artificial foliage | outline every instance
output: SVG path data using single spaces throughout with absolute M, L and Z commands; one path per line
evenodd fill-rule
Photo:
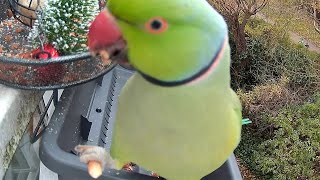
M 87 37 L 86 37 L 90 23 L 99 12 L 99 5 L 97 0 L 48 0 L 43 10 L 42 16 L 39 16 L 37 21 L 36 21 L 32 32 L 29 36 L 35 46 L 39 45 L 37 38 L 40 32 L 42 26 L 42 28 L 46 38 L 47 43 L 52 44 L 62 55 L 71 54 L 78 52 L 82 52 L 87 50 Z

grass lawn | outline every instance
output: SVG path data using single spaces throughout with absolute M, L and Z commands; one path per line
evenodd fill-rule
M 304 10 L 298 10 L 297 8 L 291 7 L 290 3 L 285 3 L 278 0 L 270 0 L 269 4 L 262 10 L 262 13 L 274 21 L 278 24 L 285 26 L 287 30 L 294 32 L 298 34 L 308 40 L 312 42 L 317 46 L 320 47 L 320 34 L 315 30 L 313 26 L 313 22 L 310 16 L 308 16 L 306 11 Z

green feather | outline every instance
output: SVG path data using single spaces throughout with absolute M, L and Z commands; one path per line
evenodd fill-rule
M 239 100 L 226 81 L 229 75 L 226 68 L 230 62 L 229 55 L 230 51 L 227 49 L 223 58 L 215 71 L 207 78 L 193 85 L 185 85 L 177 87 L 161 87 L 150 83 L 143 78 L 140 74 L 136 74 L 128 81 L 119 97 L 119 104 L 111 149 L 111 156 L 119 161 L 121 166 L 127 162 L 133 162 L 149 170 L 154 171 L 164 177 L 171 180 L 192 180 L 199 179 L 220 167 L 232 153 L 239 143 L 241 130 L 241 106 Z
M 162 81 L 177 81 L 185 79 L 200 71 L 204 66 L 208 65 L 219 50 L 220 45 L 222 44 L 227 34 L 227 26 L 222 16 L 212 9 L 205 0 L 151 0 L 110 0 L 108 4 L 108 8 L 114 16 L 116 16 L 121 30 L 123 31 L 124 36 L 128 43 L 129 55 L 129 60 L 132 65 L 141 72 Z M 152 34 L 145 29 L 145 25 L 152 17 L 161 17 L 168 22 L 168 30 L 160 34 Z
M 114 128 L 110 153 L 113 158 L 117 159 L 118 167 L 128 162 L 133 162 L 170 180 L 197 180 L 217 169 L 228 159 L 240 142 L 242 123 L 241 104 L 236 94 L 230 87 L 230 48 L 228 44 L 221 54 L 221 59 L 207 77 L 198 82 L 175 87 L 163 87 L 155 85 L 147 81 L 139 74 L 135 74 L 127 83 L 120 94 L 118 107 L 117 118 Z M 134 65 L 136 69 L 153 78 L 165 81 L 176 81 L 188 77 L 206 66 L 218 52 L 219 48 L 227 36 L 227 25 L 221 16 L 204 0 L 108 0 L 108 9 L 115 16 L 128 44 L 129 54 L 129 61 Z M 167 20 L 169 25 L 168 31 L 161 34 L 149 34 L 144 25 L 153 17 L 161 17 Z

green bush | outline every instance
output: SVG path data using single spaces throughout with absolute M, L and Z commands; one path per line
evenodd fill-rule
M 283 107 L 279 110 L 277 115 L 271 115 L 266 113 L 262 115 L 264 121 L 263 125 L 256 124 L 245 128 L 243 134 L 242 141 L 239 147 L 236 151 L 236 155 L 253 171 L 265 179 L 274 179 L 279 180 L 284 179 L 316 179 L 320 177 L 320 95 L 314 97 L 311 102 L 308 102 L 303 105 L 292 105 Z M 251 130 L 255 128 L 255 132 Z
M 266 83 L 262 85 L 255 86 L 252 91 L 247 92 L 240 89 L 237 92 L 238 95 L 242 103 L 243 112 L 244 116 L 248 117 L 253 120 L 253 125 L 261 127 L 266 124 L 264 115 L 267 114 L 274 116 L 276 116 L 281 108 L 285 107 L 290 104 L 293 105 L 301 104 L 306 98 L 297 93 L 293 92 L 289 86 L 289 82 L 288 78 L 284 77 L 278 81 L 273 83 Z
M 264 174 L 266 178 L 275 179 L 305 179 L 313 177 L 315 179 L 320 177 L 319 170 L 320 154 L 320 95 L 315 103 L 308 103 L 302 106 L 295 106 L 282 109 L 275 118 L 268 116 L 265 120 L 274 127 L 273 137 L 261 143 L 253 154 L 252 159 L 256 164 L 255 168 L 263 174 Z
M 247 32 L 248 33 L 247 40 L 247 50 L 239 56 L 232 52 L 232 71 L 233 87 L 251 90 L 253 86 L 266 83 L 267 82 L 275 82 L 284 76 L 288 78 L 291 86 L 296 89 L 299 88 L 303 88 L 309 91 L 319 90 L 320 86 L 320 54 L 312 53 L 310 52 L 304 47 L 291 43 L 287 34 L 282 28 L 275 28 L 275 27 L 254 19 L 248 23 Z M 230 42 L 232 48 L 232 39 Z
M 250 118 L 254 123 L 243 127 L 241 142 L 235 153 L 241 162 L 255 175 L 262 179 L 273 179 L 277 180 L 286 179 L 319 179 L 320 175 L 320 54 L 312 53 L 303 46 L 292 43 L 286 31 L 281 27 L 269 25 L 262 21 L 257 19 L 251 19 L 246 27 L 247 37 L 247 51 L 240 55 L 238 55 L 232 50 L 232 87 L 236 89 L 242 103 L 243 109 L 243 115 Z M 234 46 L 231 38 L 230 40 L 231 49 Z
M 260 171 L 256 171 L 256 165 L 252 157 L 253 153 L 257 151 L 257 147 L 267 139 L 272 138 L 274 129 L 273 125 L 266 121 L 266 115 L 276 117 L 281 109 L 288 106 L 290 104 L 300 105 L 304 100 L 297 94 L 292 92 L 288 84 L 289 83 L 287 78 L 283 77 L 280 81 L 272 83 L 266 83 L 262 85 L 255 86 L 251 91 L 246 91 L 239 89 L 237 92 L 243 107 L 243 116 L 248 118 L 252 120 L 252 124 L 243 127 L 242 135 L 241 140 L 239 147 L 235 150 L 236 155 L 243 163 L 247 167 L 256 174 L 258 175 Z

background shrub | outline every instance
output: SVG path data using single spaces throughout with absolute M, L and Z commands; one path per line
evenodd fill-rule
M 251 90 L 253 86 L 266 83 L 267 82 L 276 82 L 284 76 L 288 78 L 290 86 L 295 89 L 299 89 L 303 88 L 307 93 L 320 89 L 320 55 L 318 54 L 309 52 L 305 47 L 293 44 L 290 41 L 287 34 L 280 28 L 276 28 L 261 21 L 254 19 L 248 23 L 247 32 L 247 49 L 243 54 L 239 55 L 232 53 L 232 69 L 233 89 L 241 88 L 245 90 Z
M 272 91 L 270 97 L 276 97 L 282 94 L 287 98 L 287 94 L 278 88 L 271 90 L 276 86 L 273 85 L 254 88 L 253 92 L 241 94 L 243 92 L 238 92 L 242 98 L 243 101 L 256 103 L 260 102 L 262 105 L 256 108 L 273 107 L 273 109 L 258 110 L 258 113 L 252 113 L 257 111 L 252 104 L 248 105 L 244 104 L 245 110 L 254 114 L 257 119 L 253 119 L 254 124 L 250 126 L 244 127 L 242 141 L 236 151 L 236 155 L 253 171 L 264 179 L 274 179 L 279 180 L 284 179 L 316 179 L 320 177 L 320 99 L 320 94 L 316 95 L 307 102 L 301 105 L 292 98 L 288 99 L 288 104 L 283 106 L 272 103 L 271 98 L 266 100 L 265 94 L 258 90 L 262 89 L 266 90 L 268 89 Z M 287 105 L 292 101 L 296 105 Z M 275 114 L 269 113 L 270 111 Z M 280 102 L 285 103 L 285 101 Z
M 232 52 L 232 80 L 233 88 L 237 89 L 237 93 L 241 100 L 243 108 L 243 113 L 244 117 L 248 117 L 254 122 L 248 126 L 243 127 L 242 140 L 235 152 L 241 163 L 250 169 L 258 179 L 318 179 L 320 175 L 320 96 L 315 94 L 320 94 L 320 55 L 315 53 L 309 52 L 304 46 L 293 44 L 290 40 L 288 34 L 281 27 L 276 28 L 267 24 L 260 20 L 254 19 L 248 23 L 247 30 L 247 49 L 243 54 L 239 55 Z

